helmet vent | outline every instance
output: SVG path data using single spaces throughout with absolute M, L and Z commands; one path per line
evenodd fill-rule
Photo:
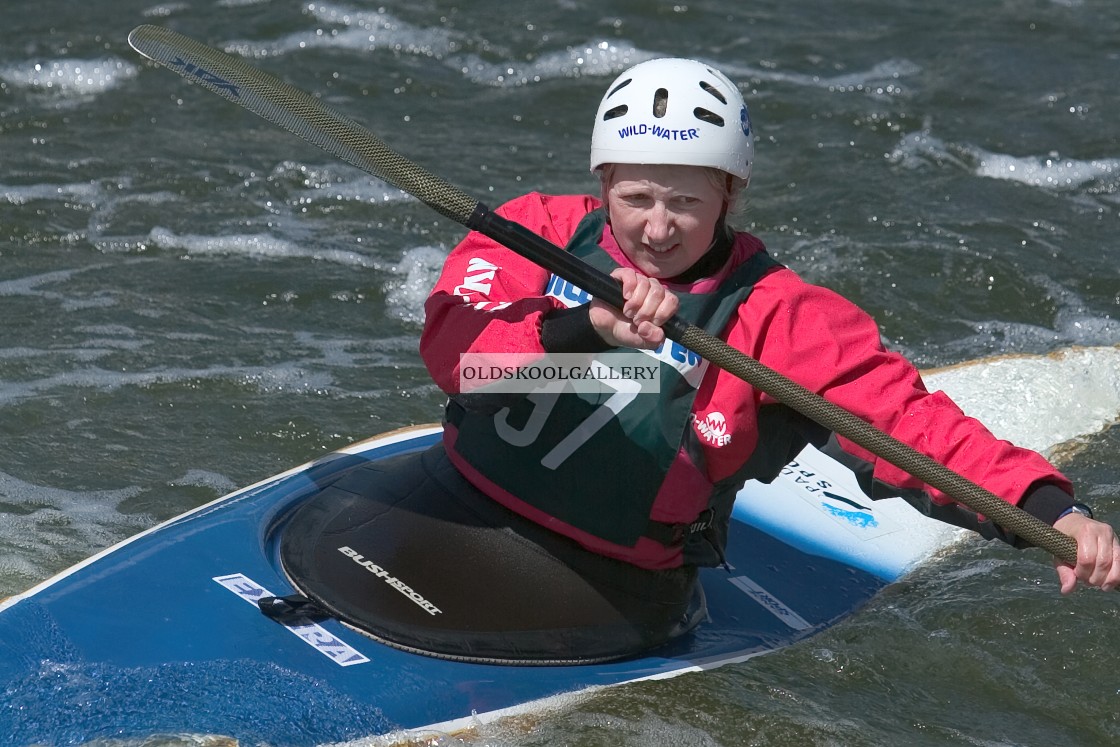
M 664 117 L 667 111 L 668 91 L 664 88 L 658 88 L 654 94 L 653 107 L 653 115 L 658 118 Z
M 693 113 L 696 118 L 702 121 L 721 127 L 725 126 L 725 121 L 721 116 L 703 108 L 698 107 L 694 109 Z
M 719 92 L 717 88 L 704 81 L 700 81 L 699 84 L 703 90 L 714 97 L 722 104 L 726 105 L 727 101 L 723 94 Z
M 627 78 L 614 88 L 607 94 L 606 99 L 616 94 L 620 90 L 631 84 L 634 78 Z
M 603 117 L 603 121 L 606 121 L 623 116 L 627 113 L 628 109 L 627 105 L 621 105 L 604 112 Z

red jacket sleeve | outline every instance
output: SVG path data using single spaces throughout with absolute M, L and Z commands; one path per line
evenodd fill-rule
M 448 394 L 459 392 L 459 355 L 470 352 L 511 352 L 544 353 L 540 336 L 542 316 L 560 304 L 543 295 L 551 274 L 536 264 L 477 232 L 471 232 L 449 254 L 440 278 L 425 305 L 425 323 L 420 342 L 420 353 L 436 384 Z M 588 196 L 553 196 L 531 193 L 503 205 L 495 212 L 523 225 L 560 246 L 565 246 L 582 217 L 598 206 L 598 201 Z
M 1072 494 L 1071 483 L 1039 454 L 996 438 L 981 422 L 969 417 L 943 392 L 928 392 L 917 369 L 902 356 L 884 350 L 876 323 L 855 305 L 831 291 L 802 282 L 794 273 L 785 270 L 773 273 L 761 281 L 744 307 L 737 343 L 767 365 L 1010 502 L 1017 504 L 1036 482 L 1049 482 Z M 888 462 L 841 438 L 842 449 L 873 466 L 874 480 L 901 490 L 923 490 L 935 504 L 951 504 L 950 497 L 924 484 Z

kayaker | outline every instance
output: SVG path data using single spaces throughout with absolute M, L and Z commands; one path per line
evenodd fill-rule
M 728 224 L 750 178 L 755 149 L 747 107 L 735 84 L 710 65 L 685 59 L 658 59 L 635 65 L 612 82 L 595 115 L 590 166 L 601 182 L 600 195 L 523 195 L 497 210 L 610 273 L 622 283 L 625 307 L 613 309 L 484 236 L 472 232 L 453 250 L 427 303 L 421 353 L 434 380 L 448 396 L 444 441 L 428 468 L 454 484 L 503 536 L 535 546 L 551 569 L 539 576 L 563 598 L 567 585 L 587 582 L 626 618 L 632 632 L 620 635 L 615 625 L 596 652 L 608 657 L 647 648 L 688 630 L 704 616 L 696 568 L 721 564 L 733 496 L 749 477 L 768 482 L 809 441 L 849 465 L 870 497 L 902 495 L 931 516 L 1016 545 L 1022 541 L 895 467 L 822 428 L 665 338 L 661 325 L 675 313 L 719 336 L 731 345 L 1075 538 L 1080 551 L 1076 567 L 1057 564 L 1060 591 L 1067 595 L 1080 583 L 1111 590 L 1120 584 L 1120 543 L 1112 529 L 1074 499 L 1070 481 L 1037 453 L 1000 441 L 940 392 L 928 392 L 913 364 L 882 346 L 878 326 L 866 313 L 830 290 L 809 284 L 770 257 L 759 239 Z M 660 392 L 622 400 L 550 391 L 533 395 L 470 394 L 464 384 L 461 355 L 503 353 L 604 355 L 626 348 L 645 350 L 659 367 Z M 537 649 L 521 646 L 527 658 L 578 654 L 588 641 L 557 635 Z

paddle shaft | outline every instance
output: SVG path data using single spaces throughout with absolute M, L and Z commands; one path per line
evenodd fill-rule
M 380 138 L 355 122 L 322 104 L 318 99 L 237 58 L 162 27 L 143 25 L 130 32 L 129 43 L 141 54 L 171 70 L 417 198 L 441 214 L 504 245 L 617 309 L 624 304 L 618 282 L 523 226 L 494 213 L 478 201 L 389 148 Z M 663 325 L 667 336 L 719 367 L 942 492 L 1067 563 L 1076 563 L 1077 546 L 1074 540 L 939 463 L 799 385 L 677 316 Z

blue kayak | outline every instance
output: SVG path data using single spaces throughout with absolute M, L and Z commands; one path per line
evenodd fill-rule
M 499 665 L 449 660 L 388 646 L 334 619 L 277 621 L 262 614 L 257 601 L 296 593 L 281 564 L 280 539 L 291 514 L 334 480 L 361 465 L 427 449 L 441 439 L 439 426 L 404 429 L 365 441 L 215 501 L 118 544 L 30 590 L 0 603 L 0 730 L 11 745 L 76 745 L 98 739 L 140 739 L 160 734 L 224 735 L 252 744 L 316 745 L 374 736 L 449 733 L 506 716 L 557 707 L 594 689 L 715 667 L 779 649 L 837 623 L 957 536 L 954 530 L 926 519 L 895 498 L 873 503 L 860 493 L 850 472 L 809 447 L 771 484 L 748 483 L 736 498 L 726 567 L 702 571 L 709 618 L 688 635 L 641 657 L 603 663 L 554 666 Z

